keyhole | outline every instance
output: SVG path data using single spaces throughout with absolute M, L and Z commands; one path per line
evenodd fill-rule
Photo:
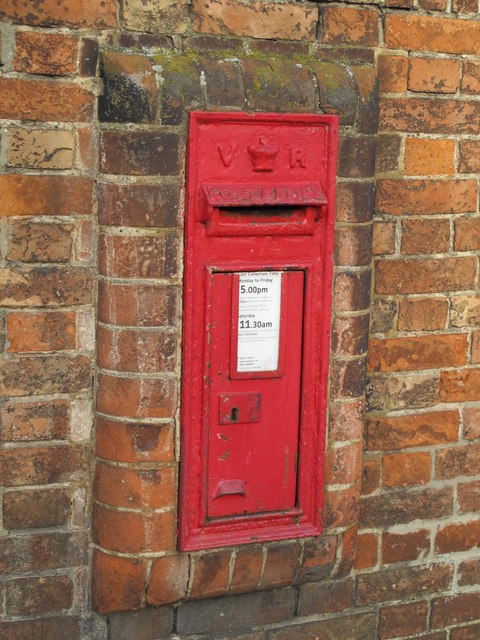
M 236 407 L 232 407 L 230 415 L 230 418 L 231 422 L 237 422 L 239 417 L 239 409 Z

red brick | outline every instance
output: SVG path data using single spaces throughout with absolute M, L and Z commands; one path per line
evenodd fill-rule
M 5 216 L 40 215 L 69 215 L 74 214 L 87 215 L 92 213 L 92 180 L 88 178 L 79 176 L 59 176 L 21 175 L 7 174 L 0 176 L 0 196 L 3 203 L 1 214 Z
M 146 518 L 144 514 L 124 511 L 118 512 L 95 505 L 93 512 L 93 533 L 94 541 L 103 548 L 122 553 L 138 554 L 147 551 L 146 522 Z
M 480 170 L 480 162 L 479 158 L 480 150 L 480 141 L 476 140 L 461 140 L 459 144 L 459 173 L 478 173 Z
M 58 575 L 54 576 L 48 576 L 16 579 L 7 581 L 6 586 L 6 609 L 8 615 L 24 615 L 69 609 L 73 602 L 73 583 L 67 576 Z
M 195 557 L 193 572 L 193 581 L 189 596 L 193 599 L 199 599 L 219 596 L 225 594 L 228 584 L 230 568 L 230 562 L 232 554 L 232 550 L 225 550 L 206 553 Z
M 408 89 L 412 91 L 439 93 L 455 93 L 458 88 L 460 77 L 460 61 L 456 60 L 413 57 L 409 59 L 408 85 Z
M 458 595 L 449 597 L 437 598 L 432 601 L 432 615 L 431 624 L 432 628 L 444 628 L 451 625 L 480 618 L 480 593 L 466 593 Z
M 472 331 L 472 336 L 471 359 L 472 364 L 476 364 L 480 363 L 480 331 Z
M 365 357 L 360 359 L 347 361 L 334 361 L 331 370 L 331 397 L 334 399 L 342 399 L 359 397 L 363 395 L 365 385 L 366 365 Z
M 96 135 L 94 130 L 89 128 L 83 128 L 78 130 L 78 146 L 81 166 L 86 169 L 93 169 L 95 164 L 96 154 Z
M 259 583 L 262 572 L 264 554 L 263 547 L 256 545 L 241 548 L 236 551 L 229 592 L 233 594 L 252 591 L 256 589 Z
M 48 313 L 8 313 L 7 318 L 7 340 L 9 341 L 8 352 L 44 352 L 74 349 L 76 344 L 76 317 L 74 312 L 50 312 Z
M 82 477 L 88 477 L 89 469 L 89 450 L 85 447 L 69 445 L 53 445 L 33 448 L 27 447 L 0 450 L 1 467 L 0 472 L 0 482 L 6 486 L 16 486 L 32 484 L 48 484 L 58 482 L 64 482 Z
M 98 301 L 98 317 L 101 322 L 123 326 L 140 326 L 144 327 L 175 326 L 178 317 L 177 304 L 178 291 L 176 287 L 159 285 L 117 284 L 106 282 L 102 280 L 99 283 Z
M 449 251 L 450 243 L 450 222 L 447 220 L 404 220 L 402 223 L 402 230 L 401 251 L 403 255 L 422 254 L 431 254 L 444 253 Z
M 401 163 L 403 162 L 402 153 L 403 139 L 395 133 L 385 133 L 377 135 L 377 145 L 375 163 L 375 172 L 377 176 L 386 173 L 395 172 L 399 171 Z
M 452 13 L 478 13 L 478 0 L 453 0 L 452 5 Z
M 362 495 L 369 495 L 378 489 L 380 485 L 381 471 L 381 460 L 377 458 L 369 459 L 364 458 L 362 468 L 362 476 L 361 491 Z
M 178 264 L 178 238 L 170 237 L 163 238 L 159 237 L 129 236 L 127 237 L 101 234 L 99 240 L 99 272 L 106 276 L 125 278 L 133 277 L 138 278 L 166 278 L 173 277 L 177 274 Z
M 347 489 L 331 491 L 327 491 L 325 495 L 324 525 L 328 527 L 338 527 L 351 525 L 357 522 L 359 509 L 359 498 L 360 488 L 358 485 Z
M 480 54 L 480 25 L 476 22 L 421 15 L 401 15 L 391 14 L 386 17 L 385 30 L 385 43 L 389 48 L 434 52 L 438 52 L 458 54 Z
M 98 379 L 97 407 L 100 412 L 119 417 L 142 418 L 171 418 L 175 413 L 177 401 L 176 386 L 175 381 L 170 379 L 158 379 L 150 380 L 116 377 L 101 373 Z
M 103 131 L 100 138 L 100 169 L 101 173 L 135 175 L 156 175 L 169 176 L 176 175 L 180 172 L 179 137 L 177 133 L 163 132 L 143 132 Z
M 47 640 L 53 640 L 56 638 L 67 638 L 70 640 L 81 640 L 82 634 L 82 622 L 79 617 L 70 615 L 48 617 L 44 616 L 36 619 L 31 618 L 24 620 L 0 622 L 0 633 L 3 640 L 27 640 L 30 638 L 41 638 Z
M 359 522 L 360 526 L 369 527 L 387 527 L 400 524 L 404 524 L 419 519 L 434 519 L 451 515 L 453 510 L 453 497 L 451 488 L 437 489 L 424 488 L 418 490 L 399 489 L 393 493 L 384 492 L 378 495 L 368 496 L 361 499 Z
M 317 10 L 312 7 L 291 3 L 281 4 L 270 2 L 250 2 L 247 6 L 233 0 L 224 0 L 220 2 L 210 3 L 205 0 L 194 0 L 193 4 L 194 24 L 195 31 L 207 33 L 220 34 L 247 35 L 256 38 L 299 40 L 314 40 L 318 15 Z
M 447 7 L 447 0 L 419 0 L 418 6 L 422 9 L 429 11 L 445 11 Z
M 453 478 L 457 476 L 472 476 L 480 473 L 480 444 L 473 444 L 469 445 L 448 448 L 437 451 L 436 475 L 438 479 Z
M 466 364 L 468 345 L 467 336 L 463 334 L 439 335 L 434 334 L 426 336 L 395 338 L 380 340 L 372 339 L 370 342 L 368 364 L 370 371 L 402 371 L 459 366 Z
M 94 232 L 92 220 L 81 220 L 78 225 L 76 253 L 77 259 L 81 261 L 91 261 L 92 259 L 93 252 Z
M 458 571 L 458 582 L 459 586 L 467 586 L 476 585 L 480 584 L 480 558 L 475 558 L 472 560 L 467 560 L 459 564 Z
M 62 400 L 16 403 L 5 402 L 0 411 L 0 441 L 15 441 L 56 440 L 65 439 L 68 433 L 69 423 L 69 402 Z
M 342 182 L 337 185 L 336 206 L 336 220 L 340 222 L 368 222 L 372 219 L 373 209 L 373 185 L 368 183 L 348 182 Z
M 282 586 L 286 586 L 293 583 L 298 570 L 301 551 L 301 546 L 299 542 L 294 542 L 290 541 L 276 545 L 272 545 L 268 546 L 266 556 L 259 588 L 264 589 L 278 588 Z
M 397 56 L 381 55 L 378 60 L 378 71 L 380 91 L 386 93 L 404 93 L 407 89 L 408 58 Z
M 336 311 L 359 311 L 368 308 L 370 304 L 370 291 L 371 271 L 364 271 L 359 273 L 341 273 L 335 276 L 334 281 L 334 297 L 333 301 Z
M 459 416 L 457 411 L 451 411 L 447 410 L 392 417 L 371 418 L 368 422 L 367 446 L 369 450 L 396 450 L 412 447 L 442 444 L 456 441 L 458 436 L 459 422 Z
M 480 493 L 480 481 L 474 481 L 476 482 L 464 483 L 459 483 L 457 488 L 459 505 L 461 513 L 470 512 L 475 512 L 480 511 L 480 503 L 479 499 Z
M 461 89 L 464 94 L 477 95 L 480 93 L 480 62 L 465 60 L 464 65 L 462 79 Z
M 174 453 L 174 431 L 172 425 L 158 424 L 158 425 L 118 422 L 98 417 L 97 422 L 96 445 L 97 455 L 104 459 L 121 462 L 166 462 L 173 461 Z
M 300 589 L 298 608 L 298 616 L 304 616 L 339 611 L 350 608 L 352 597 L 353 580 L 347 580 L 323 583 L 314 583 L 303 585 Z
M 410 603 L 381 608 L 379 622 L 379 639 L 382 640 L 404 636 L 425 631 L 427 622 L 427 602 L 414 602 Z
M 454 248 L 455 251 L 476 251 L 480 250 L 480 219 L 473 217 L 455 219 Z
M 391 215 L 431 215 L 461 213 L 476 211 L 477 185 L 475 180 L 457 180 L 447 179 L 442 181 L 413 179 L 407 180 L 396 180 L 384 179 L 378 181 L 377 186 L 376 207 L 380 212 Z
M 77 38 L 61 34 L 46 33 L 23 31 L 16 31 L 16 49 L 14 61 L 14 67 L 16 71 L 36 74 L 60 76 L 72 74 L 76 71 L 77 64 L 78 44 Z
M 431 455 L 428 453 L 400 453 L 396 454 L 386 454 L 383 458 L 383 485 L 389 487 L 428 483 L 431 475 L 432 463 Z
M 330 618 L 323 618 L 298 624 L 295 619 L 295 623 L 279 627 L 274 630 L 269 631 L 269 640 L 296 640 L 301 638 L 303 640 L 327 640 L 334 639 L 351 640 L 363 638 L 375 638 L 376 621 L 374 615 L 369 612 L 355 615 L 346 614 Z
M 448 300 L 444 297 L 434 297 L 430 298 L 416 298 L 410 299 L 406 298 L 399 301 L 398 322 L 398 329 L 401 331 L 432 331 L 445 329 L 447 320 L 448 306 Z
M 155 509 L 173 506 L 176 501 L 175 468 L 171 466 L 155 469 L 136 469 L 114 466 L 97 461 L 95 473 L 95 497 L 101 502 L 113 506 L 125 508 L 138 509 L 146 508 Z
M 418 294 L 468 290 L 474 288 L 476 275 L 476 260 L 472 257 L 459 258 L 394 260 L 379 260 L 376 264 L 375 291 L 379 294 Z
M 158 558 L 153 561 L 146 599 L 147 604 L 155 606 L 168 603 L 175 602 L 183 598 L 186 592 L 189 574 L 189 556 L 185 554 L 181 555 L 167 556 Z
M 356 521 L 354 525 L 347 529 L 342 535 L 341 554 L 340 562 L 334 574 L 338 577 L 350 575 L 351 571 L 352 571 L 355 557 L 356 547 L 356 540 L 358 528 Z
M 423 175 L 427 176 L 438 175 L 452 175 L 455 171 L 455 140 L 447 140 L 420 138 L 407 138 L 405 142 L 405 171 L 406 175 Z
M 106 555 L 95 549 L 93 559 L 92 603 L 95 610 L 102 613 L 135 609 L 139 607 L 142 601 L 146 585 L 146 572 L 147 564 L 145 560 Z
M 356 570 L 370 568 L 376 565 L 378 558 L 378 538 L 376 534 L 370 533 L 365 533 L 361 534 L 358 534 L 356 538 L 356 550 L 354 563 L 354 567 Z
M 93 117 L 94 95 L 86 90 L 73 83 L 38 80 L 29 80 L 21 78 L 0 78 L 0 118 L 7 118 L 21 120 L 72 122 L 89 122 Z
M 395 230 L 396 226 L 394 222 L 375 222 L 373 225 L 372 250 L 373 255 L 392 254 L 395 252 Z
M 143 372 L 152 373 L 174 370 L 176 362 L 177 339 L 175 334 L 151 330 L 116 330 L 104 327 L 97 327 L 97 360 L 100 367 L 117 371 Z
M 164 41 L 157 36 L 150 36 L 146 34 L 152 34 L 165 33 L 172 34 L 185 32 L 189 25 L 188 21 L 190 6 L 187 0 L 176 0 L 159 3 L 155 0 L 123 0 L 122 5 L 122 10 L 121 14 L 122 24 L 129 31 L 137 31 L 142 33 L 138 36 L 138 41 L 146 46 L 157 46 Z M 171 46 L 166 35 L 164 40 L 168 43 L 166 48 Z M 125 45 L 121 39 L 122 46 L 132 46 L 129 42 Z M 123 39 L 129 36 L 133 39 L 131 34 L 124 34 Z
M 7 260 L 18 261 L 28 263 L 32 262 L 45 263 L 66 263 L 72 258 L 73 234 L 74 228 L 71 224 L 32 222 L 28 220 L 10 218 L 8 225 L 8 244 L 6 256 Z
M 329 437 L 330 441 L 343 441 L 354 440 L 363 436 L 364 424 L 364 416 L 365 404 L 363 400 L 357 400 L 357 401 L 345 403 L 335 403 L 330 406 L 329 419 Z
M 363 315 L 352 317 L 339 317 L 334 320 L 332 331 L 332 350 L 335 355 L 362 355 L 367 351 L 368 345 L 368 335 L 369 319 L 368 315 Z
M 468 440 L 474 440 L 480 438 L 480 410 L 476 407 L 465 407 L 463 410 L 463 437 Z
M 322 18 L 322 39 L 324 43 L 335 44 L 354 44 L 367 47 L 372 46 L 377 46 L 378 42 L 378 23 L 379 17 L 376 10 L 369 10 L 346 7 L 327 7 L 323 9 Z
M 450 636 L 451 640 L 475 640 L 479 637 L 480 631 L 480 624 L 473 624 L 460 628 L 452 629 Z
M 25 491 L 11 491 L 4 494 L 3 501 L 3 521 L 5 529 L 23 529 L 27 528 L 59 526 L 68 524 L 71 514 L 71 497 L 69 491 L 59 488 L 40 489 Z
M 440 376 L 439 391 L 438 398 L 439 402 L 463 402 L 480 400 L 480 369 L 475 368 L 456 371 L 441 371 Z
M 92 272 L 88 269 L 77 267 L 50 267 L 0 269 L 0 304 L 7 307 L 34 306 L 53 306 L 83 304 L 91 303 L 92 296 Z
M 337 547 L 337 537 L 333 535 L 329 536 L 324 536 L 305 540 L 303 555 L 301 559 L 301 564 L 297 579 L 297 583 L 312 582 L 323 579 L 329 576 L 334 566 Z
M 360 476 L 362 457 L 362 448 L 361 443 L 356 443 L 327 450 L 325 458 L 325 482 L 328 484 L 351 484 L 357 481 Z
M 18 0 L 4 0 L 0 9 L 0 16 L 11 19 L 16 23 L 40 26 L 50 26 L 54 24 L 77 27 L 106 28 L 115 26 L 116 20 L 116 5 L 114 0 L 85 0 L 80 3 L 59 3 L 55 0 L 44 0 L 36 5 L 26 4 Z
M 384 532 L 382 538 L 382 559 L 384 564 L 390 564 L 410 561 L 419 559 L 421 556 L 425 556 L 429 553 L 430 547 L 430 532 L 426 529 L 404 534 L 397 534 Z

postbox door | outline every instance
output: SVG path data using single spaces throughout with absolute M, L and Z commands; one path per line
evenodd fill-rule
M 298 438 L 299 430 L 304 282 L 304 271 L 238 273 L 211 273 L 208 340 L 209 347 L 205 364 L 205 374 L 209 381 L 208 396 L 208 471 L 207 518 L 273 512 L 291 509 L 296 507 Z

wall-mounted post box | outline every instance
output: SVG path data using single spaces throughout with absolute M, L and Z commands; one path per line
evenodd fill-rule
M 186 233 L 183 347 L 181 476 L 179 537 L 181 550 L 192 550 L 255 541 L 315 535 L 321 531 L 325 419 L 328 376 L 337 126 L 336 116 L 223 113 L 192 113 L 190 117 L 187 172 Z

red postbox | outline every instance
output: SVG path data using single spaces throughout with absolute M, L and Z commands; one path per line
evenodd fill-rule
M 337 128 L 337 116 L 320 115 L 287 115 L 197 112 L 190 114 L 187 166 L 186 237 L 183 331 L 182 423 L 179 543 L 182 551 L 258 541 L 317 535 L 321 530 L 321 517 L 329 350 Z

